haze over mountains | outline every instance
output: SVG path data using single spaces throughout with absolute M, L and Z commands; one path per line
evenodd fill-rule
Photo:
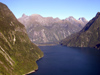
M 63 39 L 62 44 L 67 46 L 74 47 L 94 47 L 98 49 L 100 49 L 100 12 L 98 12 L 94 18 L 88 22 L 84 28 L 79 32 L 68 37 L 64 40 Z
M 23 14 L 21 18 L 18 19 L 21 23 L 25 25 L 28 35 L 32 42 L 39 44 L 40 43 L 54 43 L 59 41 L 65 38 L 70 35 L 79 31 L 83 28 L 88 21 L 84 18 L 83 17 L 78 19 L 77 21 L 74 17 L 71 16 L 68 18 L 62 20 L 58 18 L 48 17 L 43 17 L 40 15 L 36 14 L 30 15 L 32 16 L 28 16 L 24 14 Z

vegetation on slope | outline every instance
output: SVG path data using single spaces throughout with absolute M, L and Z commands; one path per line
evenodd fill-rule
M 64 41 L 63 39 L 62 45 L 65 45 L 75 47 L 94 47 L 99 49 L 100 47 L 99 43 L 100 45 L 100 12 L 98 12 L 96 16 L 86 24 L 86 25 L 79 33 L 75 34 L 74 33 L 74 37 L 73 35 L 70 39 L 66 38 Z
M 39 69 L 38 68 L 38 67 L 36 63 L 37 60 L 43 56 L 43 54 L 41 50 L 35 45 L 30 41 L 26 33 L 25 27 L 19 22 L 17 20 L 10 10 L 9 10 L 7 6 L 1 3 L 0 4 L 0 75 L 20 75 L 25 74 L 33 70 Z

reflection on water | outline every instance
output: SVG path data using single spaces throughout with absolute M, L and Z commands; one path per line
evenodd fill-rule
M 58 45 L 59 46 L 42 46 L 38 47 L 44 52 L 44 57 L 38 61 L 37 62 L 39 67 L 38 71 L 36 71 L 35 73 L 29 74 L 32 75 L 100 75 L 100 51 L 96 49 L 92 48 L 76 48 L 72 47 L 72 48 L 67 47 Z

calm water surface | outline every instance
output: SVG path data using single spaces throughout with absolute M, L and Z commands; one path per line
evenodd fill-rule
M 63 46 L 57 45 L 59 46 L 42 46 L 38 47 L 44 52 L 44 57 L 38 61 L 37 62 L 37 63 L 39 67 L 38 71 L 36 71 L 36 72 L 29 75 L 100 75 L 100 51 L 96 49 L 92 48 L 71 48 Z

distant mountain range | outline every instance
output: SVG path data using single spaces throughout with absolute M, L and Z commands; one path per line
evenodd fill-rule
M 88 21 L 84 18 L 83 17 L 78 19 L 77 21 L 74 17 L 71 16 L 68 18 L 61 20 L 59 18 L 45 17 L 40 16 L 42 15 L 34 14 L 30 16 L 26 16 L 28 15 L 23 14 L 21 18 L 17 19 L 20 20 L 18 21 L 25 25 L 28 35 L 32 42 L 39 44 L 40 43 L 54 43 L 59 41 L 74 33 L 78 32 L 85 26 Z
M 84 28 L 79 32 L 70 36 L 63 40 L 61 44 L 64 45 L 72 47 L 94 47 L 98 49 L 100 49 L 100 12 L 98 12 L 94 18 L 88 22 Z
M 42 57 L 43 57 L 43 52 L 35 45 L 31 42 L 26 32 L 24 25 L 23 25 L 17 20 L 13 14 L 6 5 L 5 5 L 1 3 L 0 4 L 0 75 L 23 75 L 31 71 L 33 72 L 33 71 L 38 69 L 38 67 L 36 63 L 36 61 Z

